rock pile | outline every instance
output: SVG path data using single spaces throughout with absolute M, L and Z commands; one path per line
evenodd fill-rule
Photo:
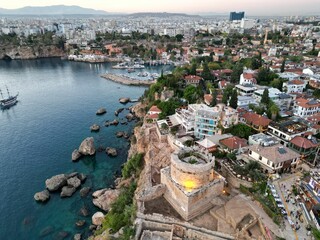
M 50 192 L 54 192 L 59 190 L 61 189 L 60 197 L 71 197 L 74 193 L 81 185 L 84 181 L 85 181 L 86 177 L 84 174 L 75 172 L 74 173 L 68 174 L 62 174 L 56 175 L 46 180 L 45 183 L 47 189 L 40 192 L 38 192 L 34 195 L 34 199 L 37 201 L 41 202 L 45 202 L 49 200 L 50 198 Z

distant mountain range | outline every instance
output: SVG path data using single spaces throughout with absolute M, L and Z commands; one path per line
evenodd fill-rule
M 77 6 L 55 5 L 51 6 L 34 6 L 36 7 L 29 6 L 21 8 L 15 9 L 8 9 L 0 8 L 0 15 L 104 15 L 111 14 L 107 12 L 102 10 L 97 10 L 88 8 L 84 8 Z
M 175 16 L 186 17 L 200 17 L 197 15 L 191 15 L 183 13 L 176 13 L 158 12 L 141 12 L 137 13 L 130 14 L 127 16 L 136 17 L 156 17 L 163 18 Z
M 50 16 L 57 15 L 127 15 L 133 17 L 157 17 L 164 18 L 174 16 L 194 17 L 199 15 L 192 15 L 181 13 L 154 12 L 145 12 L 129 14 L 121 13 L 115 13 L 107 12 L 102 10 L 98 10 L 72 5 L 74 6 L 58 5 L 54 5 L 50 6 L 27 6 L 22 8 L 14 9 L 8 9 L 0 8 L 0 15 L 52 15 Z

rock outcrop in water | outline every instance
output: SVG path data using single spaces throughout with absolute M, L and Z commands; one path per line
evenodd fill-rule
M 101 212 L 96 212 L 92 217 L 92 223 L 97 226 L 100 226 L 102 223 L 104 219 L 104 214 Z
M 120 103 L 125 104 L 129 102 L 130 102 L 130 98 L 126 97 L 122 97 L 124 98 L 120 98 L 119 101 Z
M 107 112 L 105 108 L 101 108 L 97 110 L 96 115 L 102 115 L 106 113 Z
M 120 108 L 115 111 L 115 116 L 118 116 L 124 109 L 125 108 Z
M 94 132 L 98 132 L 100 130 L 100 126 L 96 124 L 93 124 L 90 128 L 91 131 Z
M 106 150 L 106 154 L 107 152 L 108 156 L 116 157 L 118 154 L 116 149 L 111 147 L 107 147 Z
M 75 176 L 76 177 L 69 178 L 67 181 L 68 186 L 75 187 L 73 188 L 78 188 L 81 184 L 81 182 L 79 178 Z
M 79 149 L 75 149 L 72 153 L 72 161 L 76 161 L 80 158 L 81 158 L 82 155 L 81 154 L 78 150 Z
M 120 122 L 116 119 L 114 120 L 110 122 L 111 121 L 106 121 L 105 124 L 106 128 L 107 127 L 111 125 L 117 126 L 119 123 Z
M 92 189 L 89 187 L 83 187 L 80 191 L 80 196 L 82 197 L 86 197 L 90 191 Z
M 56 191 L 58 190 L 65 185 L 66 185 L 67 181 L 67 178 L 65 174 L 61 174 L 54 176 L 49 179 L 48 179 L 45 181 L 46 187 L 49 191 Z
M 41 202 L 45 202 L 49 200 L 50 198 L 50 194 L 48 190 L 43 190 L 45 191 L 38 192 L 34 195 L 34 199 L 37 201 Z
M 41 192 L 39 192 L 34 195 L 34 199 L 37 201 L 45 202 L 46 201 L 50 198 L 50 194 L 49 191 L 52 192 L 61 189 L 60 197 L 71 197 L 86 179 L 86 175 L 82 173 L 74 172 L 73 173 L 67 174 L 62 174 L 56 175 L 50 178 L 45 181 L 46 187 L 49 190 L 45 190 Z M 90 187 L 89 189 L 86 194 L 90 191 Z
M 77 189 L 71 186 L 64 186 L 62 189 L 60 196 L 61 197 L 71 197 L 75 192 L 76 190 Z
M 124 132 L 123 131 L 120 131 L 116 132 L 116 137 L 119 138 L 120 138 L 124 136 Z
M 107 212 L 110 208 L 112 203 L 117 199 L 120 194 L 120 190 L 118 189 L 113 189 L 105 188 L 107 189 L 103 189 L 96 191 L 92 194 L 93 198 L 93 204 L 97 207 Z
M 95 153 L 94 139 L 93 137 L 89 137 L 85 139 L 81 144 L 79 148 L 79 153 L 81 153 L 83 155 L 94 155 Z

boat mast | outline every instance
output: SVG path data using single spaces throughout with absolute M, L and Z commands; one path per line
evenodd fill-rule
M 7 86 L 6 85 L 7 94 L 8 92 L 8 97 L 10 97 L 10 94 Z
M 0 92 L 2 99 L 4 99 L 3 94 L 0 88 Z

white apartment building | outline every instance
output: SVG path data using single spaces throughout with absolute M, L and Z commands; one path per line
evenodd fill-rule
M 236 87 L 237 91 L 240 96 L 249 96 L 253 95 L 253 94 L 257 89 L 258 88 L 251 84 L 238 84 L 234 87 Z
M 256 84 L 257 82 L 255 77 L 255 73 L 257 73 L 253 70 L 249 69 L 245 69 L 241 75 L 240 76 L 240 83 L 241 85 L 246 84 Z
M 170 117 L 171 122 L 173 121 L 179 123 L 183 128 L 187 134 L 194 135 L 197 139 L 202 139 L 207 136 L 211 136 L 216 134 L 220 132 L 220 129 L 218 128 L 219 122 L 223 128 L 228 128 L 233 125 L 238 123 L 238 114 L 236 110 L 223 104 L 219 104 L 214 107 L 210 107 L 204 104 L 190 104 L 187 109 L 177 109 L 176 114 Z
M 294 111 L 294 115 L 305 118 L 306 117 L 313 115 L 320 112 L 320 101 L 315 99 L 309 99 L 299 98 L 295 101 L 293 109 Z
M 257 104 L 255 99 L 251 96 L 238 96 L 237 106 L 240 107 L 246 107 L 250 105 L 248 104 L 255 104 L 255 105 Z
M 256 22 L 257 21 L 253 19 L 249 19 L 243 18 L 242 19 L 240 23 L 240 27 L 243 29 L 250 29 L 254 27 Z
M 293 100 L 293 97 L 287 94 L 282 92 L 276 88 L 268 88 L 269 96 L 270 99 L 278 106 L 281 111 L 285 111 L 289 110 L 290 107 Z M 259 89 L 254 92 L 253 96 L 256 100 L 257 102 L 261 102 L 262 94 L 263 96 L 264 89 Z
M 283 85 L 283 89 L 286 93 L 290 94 L 291 93 L 302 93 L 305 87 L 306 87 L 306 83 L 304 81 L 300 80 L 290 80 L 292 81 L 284 82 Z

